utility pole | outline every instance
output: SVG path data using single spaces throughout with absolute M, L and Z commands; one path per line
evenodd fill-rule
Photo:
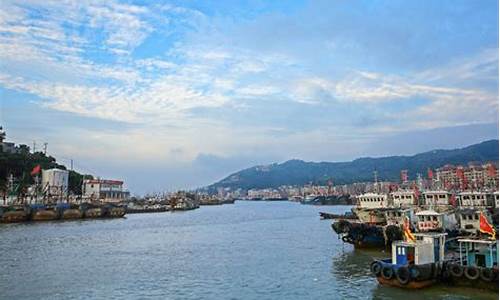
M 47 153 L 47 149 L 48 143 L 46 142 L 44 142 L 44 155 L 48 154 Z
M 33 141 L 33 153 L 37 152 L 36 151 L 36 141 Z
M 70 159 L 71 171 L 73 171 L 73 159 Z

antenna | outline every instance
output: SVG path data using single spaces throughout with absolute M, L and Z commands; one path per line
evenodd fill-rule
M 37 152 L 36 151 L 36 141 L 33 141 L 33 153 Z
M 43 147 L 44 151 L 44 155 L 48 154 L 47 153 L 47 149 L 48 143 L 46 142 L 44 142 L 44 149 Z

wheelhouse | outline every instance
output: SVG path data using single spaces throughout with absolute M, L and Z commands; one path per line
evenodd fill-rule
M 460 261 L 461 265 L 491 268 L 498 265 L 498 244 L 496 240 L 476 239 L 458 239 L 459 245 L 459 249 Z
M 388 199 L 387 195 L 383 194 L 367 193 L 357 197 L 357 204 L 359 208 L 366 208 L 370 209 L 385 208 L 388 206 Z
M 389 209 L 385 211 L 385 216 L 387 224 L 388 225 L 400 225 L 404 224 L 405 219 L 407 218 L 412 222 L 414 218 L 413 210 L 411 209 Z
M 481 192 L 463 192 L 458 194 L 459 206 L 462 208 L 472 208 L 492 206 L 493 204 L 494 203 L 489 203 L 489 198 L 487 193 Z
M 432 206 L 446 206 L 450 205 L 450 202 L 452 198 L 452 194 L 450 192 L 446 191 L 428 191 L 423 193 L 424 203 L 424 205 L 431 207 Z
M 394 207 L 410 207 L 419 203 L 416 202 L 418 202 L 414 192 L 410 191 L 397 191 L 392 193 L 391 192 L 392 203 Z
M 428 233 L 424 234 L 415 234 L 416 239 L 416 243 L 401 241 L 392 242 L 392 264 L 399 265 L 421 265 L 429 263 L 440 262 L 444 260 L 444 246 L 447 233 Z
M 489 222 L 491 222 L 490 215 L 487 211 L 479 209 L 464 208 L 457 211 L 459 217 L 460 229 L 471 233 L 475 233 L 479 230 L 479 226 L 480 222 L 479 221 L 481 212 L 487 218 Z

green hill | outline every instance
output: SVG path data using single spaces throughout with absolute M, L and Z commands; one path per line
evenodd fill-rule
M 16 193 L 23 193 L 27 186 L 34 183 L 34 179 L 30 174 L 30 173 L 36 165 L 40 165 L 42 169 L 58 168 L 66 170 L 65 166 L 57 163 L 55 158 L 51 156 L 47 156 L 41 152 L 30 153 L 29 148 L 25 145 L 20 145 L 21 152 L 17 153 L 8 153 L 0 151 L 0 195 L 7 191 L 8 177 L 12 174 L 15 180 L 16 186 Z M 69 191 L 75 194 L 81 194 L 81 186 L 84 178 L 92 178 L 92 175 L 83 175 L 71 170 L 69 172 Z
M 270 188 L 285 185 L 303 185 L 311 182 L 317 184 L 324 184 L 331 178 L 335 184 L 345 184 L 373 180 L 373 171 L 377 170 L 379 180 L 399 181 L 400 170 L 407 169 L 410 177 L 415 179 L 416 173 L 426 174 L 428 168 L 437 168 L 447 164 L 466 164 L 470 162 L 498 162 L 499 140 L 490 140 L 460 149 L 446 150 L 435 150 L 410 156 L 394 156 L 378 158 L 361 158 L 348 162 L 307 162 L 300 160 L 290 160 L 280 164 L 275 163 L 267 166 L 257 166 L 240 171 L 230 175 L 222 180 L 207 187 L 210 191 L 220 187 L 225 187 L 249 189 L 254 188 Z

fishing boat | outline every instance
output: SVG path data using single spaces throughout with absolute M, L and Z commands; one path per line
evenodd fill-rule
M 385 207 L 368 211 L 377 212 L 377 217 L 370 220 L 379 220 L 376 222 L 366 222 L 361 218 L 357 219 L 347 218 L 340 218 L 332 223 L 332 228 L 341 238 L 343 242 L 352 244 L 357 248 L 385 248 L 389 247 L 393 241 L 402 239 L 402 234 L 401 225 L 406 218 L 413 220 L 414 216 L 412 209 L 403 207 L 399 208 Z M 370 198 L 363 197 L 361 203 L 365 201 L 372 203 Z M 355 217 L 359 211 L 364 212 L 368 210 L 366 210 L 353 210 Z
M 56 206 L 60 213 L 59 212 L 60 216 L 61 219 L 66 220 L 81 219 L 83 216 L 83 212 L 81 211 L 77 205 L 73 205 L 66 203 L 60 203 Z
M 388 206 L 388 196 L 384 194 L 372 193 L 367 193 L 362 195 L 357 196 L 357 205 L 351 211 L 358 216 L 359 220 L 366 223 L 375 224 L 382 224 L 386 223 L 384 211 Z
M 332 228 L 339 236 L 343 242 L 351 244 L 356 248 L 379 248 L 383 249 L 391 245 L 392 241 L 398 240 L 402 239 L 402 233 L 400 226 L 392 225 L 383 225 L 371 224 L 356 220 L 341 219 L 332 223 Z
M 101 216 L 108 218 L 120 218 L 125 216 L 126 212 L 126 208 L 122 206 L 117 205 L 108 203 L 102 207 L 103 209 L 103 215 Z
M 0 207 L 0 222 L 3 223 L 13 223 L 24 222 L 28 220 L 30 215 L 28 207 L 21 205 L 12 205 L 10 206 L 6 206 Z
M 464 238 L 458 239 L 459 247 L 459 259 L 446 265 L 446 278 L 449 284 L 456 286 L 463 286 L 498 291 L 499 280 L 498 275 L 498 244 L 497 240 L 481 238 Z
M 80 205 L 80 209 L 83 213 L 83 217 L 87 219 L 98 218 L 102 217 L 103 215 L 103 209 L 99 206 L 89 203 L 84 203 Z
M 31 207 L 31 214 L 30 219 L 33 221 L 48 221 L 57 220 L 59 217 L 59 213 L 56 207 L 48 205 L 40 204 L 32 204 Z
M 410 234 L 411 238 L 401 241 L 396 241 L 392 243 L 392 257 L 388 259 L 376 260 L 370 264 L 370 270 L 380 284 L 402 288 L 415 289 L 425 288 L 434 284 L 439 280 L 445 256 L 444 250 L 445 246 L 446 233 L 430 233 Z

